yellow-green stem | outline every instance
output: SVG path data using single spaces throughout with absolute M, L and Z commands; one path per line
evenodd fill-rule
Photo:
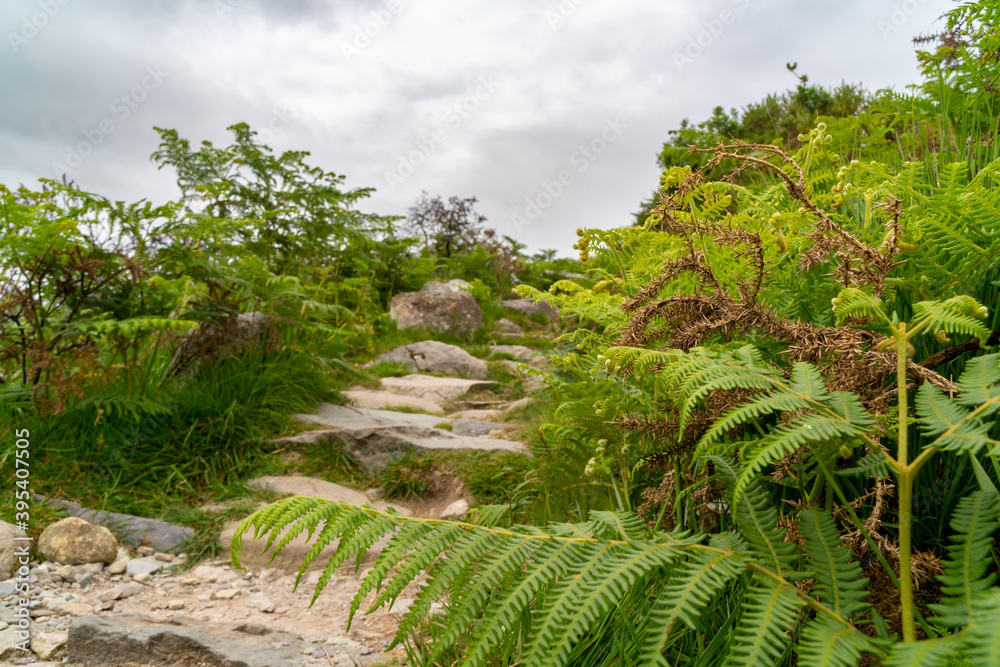
M 908 409 L 906 377 L 908 342 L 905 323 L 900 323 L 897 338 L 898 432 L 897 462 L 899 466 L 898 483 L 899 510 L 898 515 L 900 563 L 900 594 L 903 640 L 907 642 L 916 641 L 911 564 L 911 546 L 912 490 L 916 471 L 908 465 Z

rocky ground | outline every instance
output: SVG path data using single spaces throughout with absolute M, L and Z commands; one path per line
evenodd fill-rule
M 249 571 L 236 570 L 226 558 L 184 569 L 185 554 L 163 553 L 145 545 L 136 550 L 119 548 L 111 561 L 64 565 L 54 560 L 30 565 L 28 604 L 32 625 L 29 654 L 17 647 L 20 603 L 16 578 L 0 582 L 0 665 L 212 665 L 220 667 L 257 667 L 308 665 L 404 664 L 405 651 L 389 647 L 399 619 L 419 589 L 407 589 L 391 608 L 356 616 L 351 630 L 346 629 L 351 602 L 375 554 L 366 559 L 359 574 L 347 567 L 336 575 L 313 606 L 309 605 L 319 572 L 310 572 L 294 591 L 295 572 L 309 546 L 301 537 L 271 563 L 246 539 L 242 561 Z M 527 403 L 493 400 L 486 377 L 486 364 L 453 346 L 429 341 L 392 351 L 385 358 L 411 365 L 414 375 L 383 379 L 379 389 L 359 388 L 345 394 L 354 406 L 320 405 L 313 414 L 296 416 L 312 429 L 281 442 L 291 451 L 335 439 L 370 473 L 407 449 L 480 449 L 523 452 L 525 447 L 511 439 L 510 416 Z M 251 482 L 278 493 L 318 496 L 355 504 L 369 502 L 383 508 L 376 489 L 365 493 L 307 477 L 268 477 Z M 459 518 L 468 510 L 470 498 L 458 482 L 437 497 L 418 503 L 392 505 L 402 513 L 433 518 Z M 526 381 L 540 382 L 528 368 L 543 368 L 546 359 L 522 345 L 497 347 L 513 371 L 526 373 Z M 232 522 L 222 533 L 220 541 L 227 547 L 237 526 Z M 461 373 L 465 378 L 432 376 L 426 373 Z M 98 524 L 103 517 L 91 512 L 87 517 Z

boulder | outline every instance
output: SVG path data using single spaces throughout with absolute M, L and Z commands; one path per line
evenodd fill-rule
M 482 312 L 476 300 L 458 283 L 465 281 L 452 281 L 448 283 L 432 282 L 425 284 L 419 292 L 402 293 L 394 295 L 390 301 L 389 313 L 400 329 L 429 329 L 439 332 L 451 332 L 463 335 L 477 330 L 483 326 Z
M 38 543 L 38 550 L 46 559 L 60 563 L 73 565 L 99 562 L 112 563 L 118 555 L 118 545 L 116 539 L 107 528 L 93 524 L 76 517 L 69 517 L 49 525 L 43 532 Z
M 0 520 L 0 581 L 9 579 L 18 567 L 18 558 L 16 551 L 18 547 L 30 546 L 30 541 L 19 541 L 14 538 L 27 538 L 26 533 L 14 525 Z
M 559 312 L 554 306 L 543 300 L 536 303 L 530 299 L 514 299 L 501 301 L 501 305 L 506 308 L 519 312 L 529 317 L 537 314 L 541 314 L 553 321 L 558 320 Z
M 485 362 L 474 357 L 460 347 L 431 340 L 427 340 L 397 348 L 378 357 L 374 362 L 395 362 L 406 366 L 413 371 L 454 375 L 461 375 L 476 379 L 485 379 L 488 375 L 488 369 Z
M 395 394 L 431 402 L 437 405 L 441 405 L 465 395 L 470 391 L 479 391 L 489 389 L 497 384 L 496 382 L 449 377 L 439 377 L 428 375 L 413 374 L 400 377 L 387 377 L 381 379 L 380 384 L 386 390 Z

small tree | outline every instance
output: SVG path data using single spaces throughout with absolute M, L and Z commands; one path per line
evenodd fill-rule
M 408 232 L 417 234 L 423 238 L 425 247 L 429 254 L 450 258 L 453 254 L 476 246 L 484 232 L 483 224 L 488 219 L 473 209 L 477 201 L 475 197 L 461 199 L 455 196 L 449 197 L 447 205 L 439 195 L 429 199 L 428 193 L 423 192 L 416 204 L 409 209 L 405 227 Z

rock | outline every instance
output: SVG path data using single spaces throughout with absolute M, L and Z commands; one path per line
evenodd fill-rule
M 522 410 L 534 403 L 535 399 L 530 397 L 526 397 L 503 405 L 499 408 L 502 412 L 507 413 Z
M 27 534 L 22 530 L 14 525 L 4 521 L 0 521 L 0 580 L 5 580 L 11 578 L 18 567 L 18 556 L 16 552 L 19 547 L 30 546 L 31 541 L 17 538 L 27 538 Z
M 10 579 L 0 582 L 0 598 L 3 598 L 12 595 L 16 592 L 17 583 L 15 579 Z
M 367 494 L 333 483 L 317 478 L 301 476 L 265 476 L 253 479 L 247 482 L 248 486 L 266 489 L 279 494 L 288 496 L 295 495 L 310 497 L 318 497 L 355 506 L 361 506 L 367 503 L 380 510 L 390 507 L 408 517 L 411 513 L 407 508 L 383 502 L 370 502 Z
M 225 600 L 231 600 L 237 597 L 241 594 L 241 589 L 229 588 L 227 589 L 217 590 L 212 595 L 212 599 Z
M 126 571 L 127 563 L 131 560 L 127 550 L 120 547 L 115 559 L 107 568 L 106 572 L 111 575 L 121 574 Z
M 116 539 L 107 528 L 93 524 L 77 517 L 69 517 L 49 525 L 43 532 L 38 543 L 38 551 L 49 560 L 74 565 L 83 563 L 102 562 L 109 563 L 115 560 L 118 552 L 118 545 Z
M 553 321 L 558 320 L 559 312 L 556 308 L 543 299 L 536 304 L 530 299 L 513 299 L 501 301 L 501 306 L 521 313 L 529 317 L 540 314 Z
M 390 300 L 389 313 L 400 329 L 429 329 L 439 332 L 451 332 L 462 335 L 478 330 L 483 324 L 482 312 L 477 302 L 465 289 L 453 283 L 430 282 L 425 284 L 419 292 L 395 294 Z
M 55 608 L 54 612 L 67 616 L 84 616 L 93 613 L 93 604 L 85 602 L 77 602 L 68 602 Z
M 257 593 L 248 597 L 245 602 L 246 606 L 268 614 L 273 613 L 275 609 L 275 604 L 267 597 L 262 593 Z
M 168 563 L 172 562 L 174 560 L 174 556 L 170 554 L 162 553 L 158 553 L 152 554 L 156 560 Z
M 439 373 L 451 375 L 460 375 L 475 379 L 485 379 L 488 375 L 488 368 L 485 362 L 472 356 L 460 347 L 430 340 L 399 347 L 378 357 L 374 363 L 389 361 L 402 364 L 417 372 Z
M 495 323 L 496 329 L 505 337 L 519 337 L 523 336 L 523 330 L 515 323 L 505 318 L 502 318 Z
M 185 608 L 185 601 L 181 599 L 171 599 L 166 602 L 166 608 L 169 610 L 181 610 Z
M 152 578 L 152 574 L 148 572 L 139 572 L 139 573 L 132 575 L 132 580 L 136 582 L 142 583 L 146 583 Z
M 469 504 L 463 499 L 458 499 L 449 505 L 443 510 L 438 518 L 441 519 L 462 519 L 469 512 Z
M 155 549 L 150 546 L 144 545 L 137 548 L 138 553 L 142 556 L 153 556 L 155 553 Z
M 13 664 L 6 661 L 20 658 L 24 658 L 27 654 L 16 646 L 23 641 L 13 626 L 8 628 L 0 632 L 0 660 L 0 664 Z
M 140 574 L 153 574 L 161 569 L 166 565 L 161 561 L 156 560 L 154 556 L 147 556 L 130 560 L 126 566 L 126 573 L 133 577 Z
M 68 637 L 68 632 L 42 632 L 36 631 L 31 634 L 30 643 L 31 650 L 41 659 L 46 660 L 51 657 L 59 649 L 66 644 Z
M 127 582 L 114 587 L 121 592 L 117 599 L 124 599 L 143 592 L 147 587 L 139 583 Z
M 74 619 L 69 628 L 67 647 L 67 662 L 74 663 L 109 665 L 121 663 L 162 664 L 209 664 L 227 667 L 266 667 L 298 665 L 306 644 L 296 635 L 259 628 L 263 632 L 244 632 L 230 625 L 178 618 L 162 622 L 139 616 L 91 616 Z
M 491 355 L 496 355 L 500 354 L 510 356 L 523 363 L 540 368 L 548 365 L 548 358 L 534 349 L 521 345 L 495 345 L 491 351 Z
M 199 329 L 189 331 L 162 375 L 164 379 L 177 375 L 184 377 L 190 377 L 196 374 L 199 369 L 223 358 L 255 351 L 261 351 L 277 343 L 277 331 L 268 315 L 257 312 L 253 312 L 225 318 L 212 325 L 202 325 Z
M 452 433 L 461 436 L 484 437 L 497 428 L 503 428 L 505 424 L 494 422 L 472 420 L 470 419 L 454 419 L 452 422 Z
M 443 404 L 463 396 L 469 392 L 487 390 L 497 385 L 497 382 L 417 374 L 412 374 L 400 377 L 387 377 L 380 380 L 381 386 L 386 390 L 393 393 L 426 400 L 439 404 Z
M 396 413 L 389 411 L 366 410 L 323 403 L 315 415 L 294 415 L 297 419 L 326 425 L 335 428 L 330 434 L 340 442 L 345 453 L 353 457 L 368 474 L 376 475 L 391 461 L 402 456 L 406 451 L 428 449 L 446 449 L 499 450 L 524 453 L 524 447 L 520 443 L 456 435 L 449 431 L 435 428 L 442 418 L 428 415 Z
M 103 602 L 116 600 L 122 597 L 122 591 L 120 587 L 109 589 L 100 592 L 95 596 L 98 600 Z
M 69 515 L 109 528 L 126 544 L 136 547 L 145 542 L 156 550 L 163 552 L 176 552 L 181 550 L 185 542 L 195 533 L 191 528 L 180 526 L 163 521 L 112 512 L 99 511 L 85 508 L 73 502 L 33 494 L 35 500 L 47 505 L 60 508 Z
M 427 399 L 402 395 L 388 391 L 351 390 L 340 393 L 355 407 L 366 409 L 385 409 L 406 408 L 436 414 L 443 414 L 444 410 L 439 404 Z

